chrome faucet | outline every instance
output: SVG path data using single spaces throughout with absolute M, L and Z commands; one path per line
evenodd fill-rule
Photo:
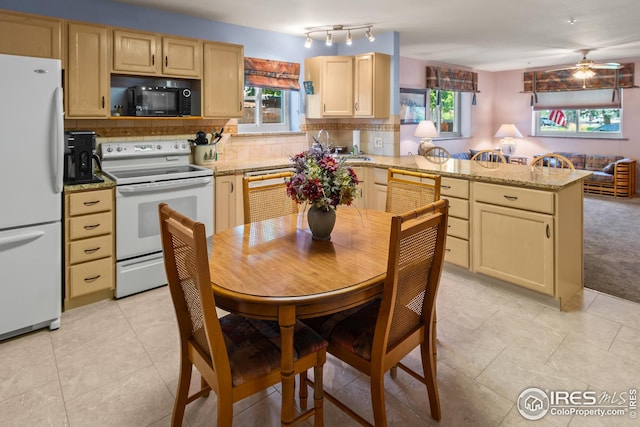
M 328 131 L 324 129 L 322 129 L 318 132 L 317 137 L 317 138 L 321 143 L 321 137 L 323 133 L 326 134 L 326 141 L 324 145 L 324 146 L 328 148 L 330 145 L 330 136 Z

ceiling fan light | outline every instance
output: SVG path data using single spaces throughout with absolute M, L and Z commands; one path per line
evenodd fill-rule
M 593 70 L 589 69 L 579 69 L 573 73 L 573 77 L 577 79 L 586 79 L 594 77 L 596 73 Z
M 305 48 L 310 48 L 312 44 L 313 41 L 310 36 L 308 32 L 306 35 L 305 45 L 304 43 Z

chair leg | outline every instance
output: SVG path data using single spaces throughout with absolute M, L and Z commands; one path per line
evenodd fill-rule
M 217 427 L 232 427 L 233 419 L 233 406 L 232 393 L 229 388 L 228 392 L 224 392 L 220 389 L 217 394 L 218 402 Z
M 324 398 L 323 385 L 323 366 L 326 360 L 326 354 L 323 350 L 318 352 L 318 359 L 316 365 L 314 368 L 314 407 L 315 411 L 314 418 L 314 427 L 324 427 L 323 418 L 323 402 Z M 304 386 L 306 393 L 306 383 Z M 301 389 L 303 385 L 301 381 Z M 305 403 L 306 405 L 306 398 Z
M 206 381 L 202 375 L 201 376 L 201 390 L 209 389 L 201 395 L 204 397 L 208 397 L 209 396 L 210 388 L 209 384 Z
M 397 377 L 397 373 L 398 367 L 399 366 L 395 365 L 390 369 L 390 375 L 392 379 L 396 379 Z
M 187 404 L 189 388 L 192 374 L 192 364 L 185 355 L 181 355 L 180 370 L 178 384 L 171 423 L 172 427 L 181 427 L 183 421 L 186 404 Z
M 377 373 L 372 372 L 370 379 L 371 396 L 375 427 L 386 427 L 387 425 L 384 392 L 384 373 Z
M 423 369 L 429 400 L 432 418 L 439 420 L 441 419 L 441 413 L 438 389 L 436 375 L 436 363 L 434 353 L 435 339 L 427 339 L 420 346 Z
M 307 378 L 307 370 L 300 372 L 299 377 L 299 401 L 300 407 L 303 411 L 307 409 L 307 400 L 308 394 L 306 382 Z

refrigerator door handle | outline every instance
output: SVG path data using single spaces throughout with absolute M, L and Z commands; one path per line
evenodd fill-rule
M 56 193 L 61 193 L 63 189 L 63 173 L 64 151 L 64 124 L 63 119 L 64 115 L 63 106 L 63 91 L 62 87 L 56 87 L 54 95 L 55 103 L 55 117 L 54 130 L 55 152 L 52 158 L 54 163 L 53 167 L 54 175 L 54 188 Z
M 40 231 L 36 232 L 33 232 L 0 239 L 0 251 L 7 250 L 30 242 L 44 235 L 44 231 Z

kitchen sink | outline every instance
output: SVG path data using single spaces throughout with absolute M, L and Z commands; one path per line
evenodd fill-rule
M 338 159 L 345 159 L 346 162 L 354 162 L 371 161 L 371 158 L 365 155 L 343 154 L 339 154 L 334 156 Z

